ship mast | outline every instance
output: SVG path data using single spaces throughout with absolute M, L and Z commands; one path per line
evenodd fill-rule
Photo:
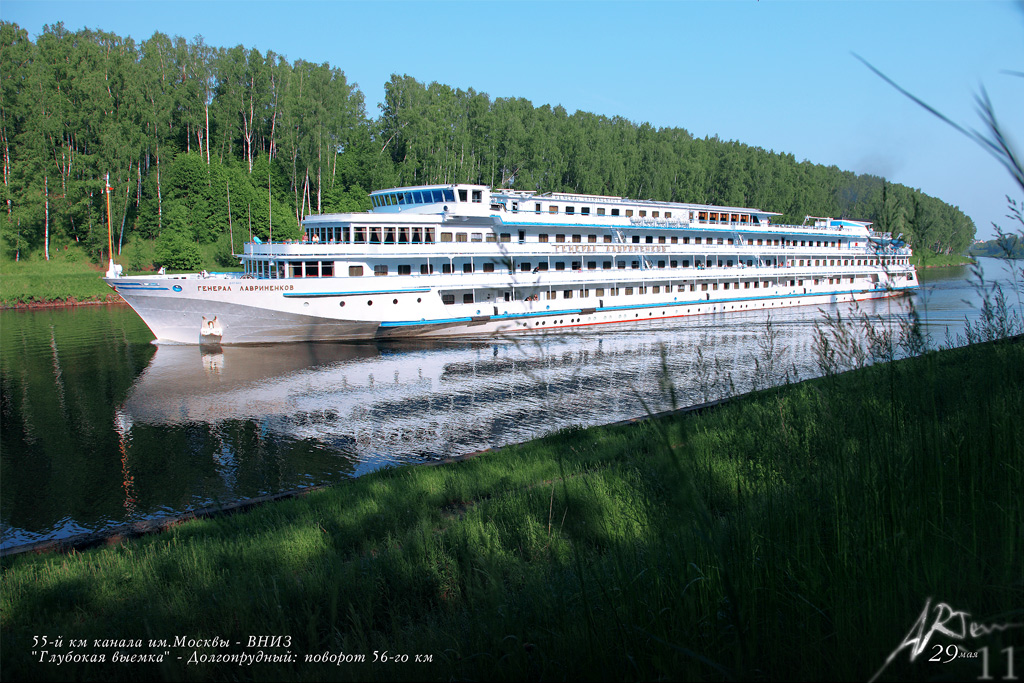
M 105 189 L 107 216 L 108 238 L 108 270 L 106 274 L 107 277 L 116 277 L 120 276 L 121 267 L 115 265 L 113 260 L 112 243 L 111 210 L 110 212 L 110 193 L 112 189 L 109 184 L 109 172 L 105 179 Z

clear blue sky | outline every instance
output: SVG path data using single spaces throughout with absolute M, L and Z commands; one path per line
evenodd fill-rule
M 385 82 L 393 72 L 501 97 L 524 97 L 537 106 L 549 104 L 668 127 L 680 127 L 699 137 L 714 135 L 843 169 L 880 175 L 956 204 L 976 221 L 979 237 L 991 237 L 993 220 L 1007 227 L 1005 194 L 1024 201 L 1003 168 L 980 148 L 905 98 L 855 59 L 854 52 L 960 124 L 981 128 L 973 97 L 984 87 L 1019 148 L 1024 135 L 1024 78 L 1004 72 L 1024 70 L 1024 9 L 1016 2 L 953 1 L 859 2 L 744 0 L 733 2 L 524 2 L 370 2 L 205 0 L 112 2 L 95 0 L 73 2 L 2 0 L 0 18 L 17 23 L 35 40 L 45 24 L 63 21 L 67 29 L 97 28 L 143 41 L 157 31 L 190 39 L 199 34 L 213 47 L 244 46 L 341 68 L 365 95 L 368 115 L 377 116 Z

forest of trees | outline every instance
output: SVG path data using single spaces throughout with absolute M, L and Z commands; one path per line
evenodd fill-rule
M 902 234 L 913 246 L 947 254 L 964 252 L 973 240 L 975 225 L 957 208 L 910 188 L 731 141 L 695 138 L 681 128 L 664 128 L 546 105 L 536 107 L 525 99 L 497 98 L 393 74 L 378 118 L 368 116 L 362 94 L 338 67 L 295 60 L 243 47 L 224 48 L 157 33 L 141 43 L 97 30 L 68 31 L 61 23 L 45 27 L 35 43 L 14 23 L 0 22 L 0 143 L 3 155 L 3 217 L 0 221 L 0 247 L 4 258 L 22 258 L 75 242 L 97 261 L 106 260 L 105 176 L 110 177 L 115 253 L 134 240 L 156 240 L 156 254 L 165 262 L 174 255 L 197 259 L 195 245 L 219 243 L 225 255 L 245 237 L 296 236 L 304 214 L 369 209 L 367 191 L 386 187 L 441 182 L 468 182 L 538 191 L 563 191 L 754 207 L 783 213 L 784 221 L 801 223 L 805 215 L 846 217 L 874 221 L 878 229 Z

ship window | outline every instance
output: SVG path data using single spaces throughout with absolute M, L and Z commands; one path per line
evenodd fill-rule
M 395 227 L 385 227 L 384 230 L 384 242 L 387 244 L 395 244 Z
M 640 210 L 639 213 L 639 217 L 645 217 L 646 215 L 646 210 Z
M 409 227 L 400 227 L 398 233 L 398 242 L 401 244 L 409 244 Z
M 652 211 L 652 217 L 654 218 L 658 218 L 660 214 L 659 211 Z
M 554 214 L 558 213 L 558 209 L 557 205 L 549 205 L 549 213 Z
M 557 293 L 553 291 L 547 291 L 545 294 L 545 298 L 549 300 L 557 298 L 556 297 Z
M 444 201 L 450 202 L 454 203 L 455 199 L 454 196 L 454 192 L 449 188 L 447 188 L 442 191 L 442 196 Z
M 604 243 L 611 243 L 612 241 L 612 236 L 610 235 L 604 235 L 603 238 Z
M 563 293 L 563 298 L 565 299 L 569 299 L 573 298 L 573 291 L 571 290 L 564 290 Z
M 581 243 L 582 239 L 581 235 L 572 235 L 570 240 L 574 243 Z
M 539 234 L 538 237 L 538 241 L 542 243 L 547 243 L 548 241 L 548 235 L 546 234 Z
M 718 290 L 719 285 L 717 284 L 719 283 L 715 283 L 712 285 L 712 289 L 714 290 Z
M 541 213 L 542 207 L 541 203 L 535 203 L 535 213 Z
M 512 204 L 512 211 L 513 213 L 517 213 L 519 209 L 519 206 L 517 201 L 513 201 Z
M 571 206 L 567 206 L 564 212 L 568 215 L 574 214 L 575 212 L 575 207 Z
M 665 218 L 670 218 L 672 217 L 672 213 L 668 211 L 666 211 L 665 214 Z
M 717 244 L 719 245 L 723 245 L 724 241 L 723 238 L 718 238 L 717 240 Z
M 388 265 L 374 265 L 374 276 L 384 276 L 388 275 Z
M 619 216 L 620 214 L 620 210 L 617 208 L 613 208 L 611 212 L 611 215 L 614 216 Z
M 528 272 L 531 270 L 532 266 L 530 262 L 521 262 L 520 265 L 520 270 L 523 272 Z
M 494 264 L 492 263 L 484 263 L 483 266 L 483 272 L 488 273 L 493 273 L 494 271 Z
M 652 293 L 656 294 L 660 293 L 661 289 L 661 287 L 659 286 L 653 286 L 652 289 Z
M 556 234 L 555 239 L 556 243 L 564 243 L 565 241 L 565 235 L 563 234 Z
M 555 270 L 557 271 L 561 271 L 565 270 L 565 263 L 560 261 L 555 263 Z
M 604 216 L 605 214 L 605 209 L 602 207 L 601 207 L 597 209 L 597 215 L 600 216 Z
M 633 214 L 633 210 L 631 209 L 627 209 L 625 214 L 627 217 L 631 217 Z
M 471 241 L 475 243 L 484 241 L 483 240 L 483 235 L 484 234 L 475 232 L 471 234 Z
M 571 264 L 571 269 L 577 271 L 581 270 L 581 262 L 577 261 L 573 261 Z
M 430 227 L 425 229 L 424 236 L 424 243 L 434 243 L 434 228 Z
M 612 268 L 612 262 L 610 261 L 604 261 L 602 265 L 602 268 L 607 270 Z
M 626 265 L 625 261 L 617 261 L 617 267 L 620 269 L 625 269 Z
M 472 190 L 472 203 L 482 203 L 482 190 Z
M 647 292 L 647 288 L 646 286 L 642 286 L 638 288 L 638 293 L 641 294 L 646 294 Z
M 444 305 L 454 305 L 455 301 L 454 295 L 450 294 L 443 294 L 442 297 L 442 301 Z
M 590 207 L 582 207 L 581 210 L 581 215 L 589 216 L 590 214 Z
M 363 275 L 363 266 L 349 266 L 349 276 L 357 277 Z
M 424 275 L 433 274 L 434 270 L 433 265 L 425 264 L 420 264 L 420 273 Z
M 653 236 L 649 235 L 647 236 L 646 237 L 645 242 L 648 244 L 652 244 L 653 242 Z
M 702 238 L 700 237 L 695 237 L 695 244 L 701 244 L 702 242 Z
M 459 202 L 468 202 L 468 191 L 465 189 L 458 189 Z
M 411 265 L 398 265 L 397 269 L 398 275 L 411 275 Z
M 290 277 L 295 278 L 299 278 L 303 277 L 303 271 L 302 262 L 289 262 L 289 273 Z
M 625 295 L 633 295 L 633 288 L 631 287 L 626 287 L 625 290 Z
M 467 293 L 463 295 L 463 303 L 470 304 L 474 303 L 474 294 L 472 293 Z
M 596 261 L 588 261 L 587 264 L 587 268 L 590 270 L 594 270 L 598 267 Z
M 370 244 L 380 244 L 381 240 L 381 227 L 370 227 Z
M 631 265 L 632 269 L 639 269 L 640 267 L 640 262 L 637 260 L 632 260 Z
M 449 263 L 444 263 L 442 266 L 442 273 L 445 274 L 451 274 L 452 272 L 452 265 Z
M 703 291 L 707 291 L 708 289 L 708 284 L 705 283 L 701 285 L 701 290 Z
M 632 237 L 632 243 L 637 244 L 640 242 L 640 236 L 635 235 L 633 236 Z
M 463 243 L 467 242 L 467 233 L 459 232 L 455 234 L 455 241 L 458 243 Z
M 441 243 L 452 242 L 452 233 L 448 232 L 441 232 L 440 238 Z
M 597 236 L 592 234 L 588 236 L 588 243 L 596 243 L 597 241 Z
M 366 237 L 366 231 L 365 227 L 359 226 L 354 228 L 354 243 L 365 243 Z
M 684 236 L 682 239 L 682 243 L 685 244 L 689 244 L 690 242 L 690 238 Z
M 310 262 L 305 262 L 305 277 L 319 277 L 319 262 L 312 261 Z
M 511 234 L 509 233 L 502 233 L 500 236 L 500 242 L 506 243 L 510 243 L 511 241 Z
M 497 236 L 493 233 L 488 233 L 485 238 L 487 243 L 496 243 L 497 241 Z
M 472 273 L 473 271 L 473 267 L 472 263 L 464 263 L 463 266 L 463 272 L 466 273 Z
M 658 263 L 658 268 L 665 268 L 666 264 L 667 263 L 663 260 L 659 260 Z
M 724 289 L 727 290 L 730 288 L 730 283 L 726 282 L 725 284 L 724 282 Z
M 549 268 L 549 264 L 545 262 L 542 262 L 538 264 L 537 269 L 539 271 L 547 271 Z

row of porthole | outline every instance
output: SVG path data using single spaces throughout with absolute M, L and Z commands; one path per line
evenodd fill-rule
M 342 307 L 346 306 L 346 302 L 344 299 L 339 302 L 339 306 Z M 367 306 L 373 306 L 373 300 L 367 300 Z M 397 305 L 399 302 L 396 297 L 392 302 L 393 304 Z M 421 304 L 422 298 L 418 297 L 416 301 Z M 308 306 L 308 301 L 307 304 Z

